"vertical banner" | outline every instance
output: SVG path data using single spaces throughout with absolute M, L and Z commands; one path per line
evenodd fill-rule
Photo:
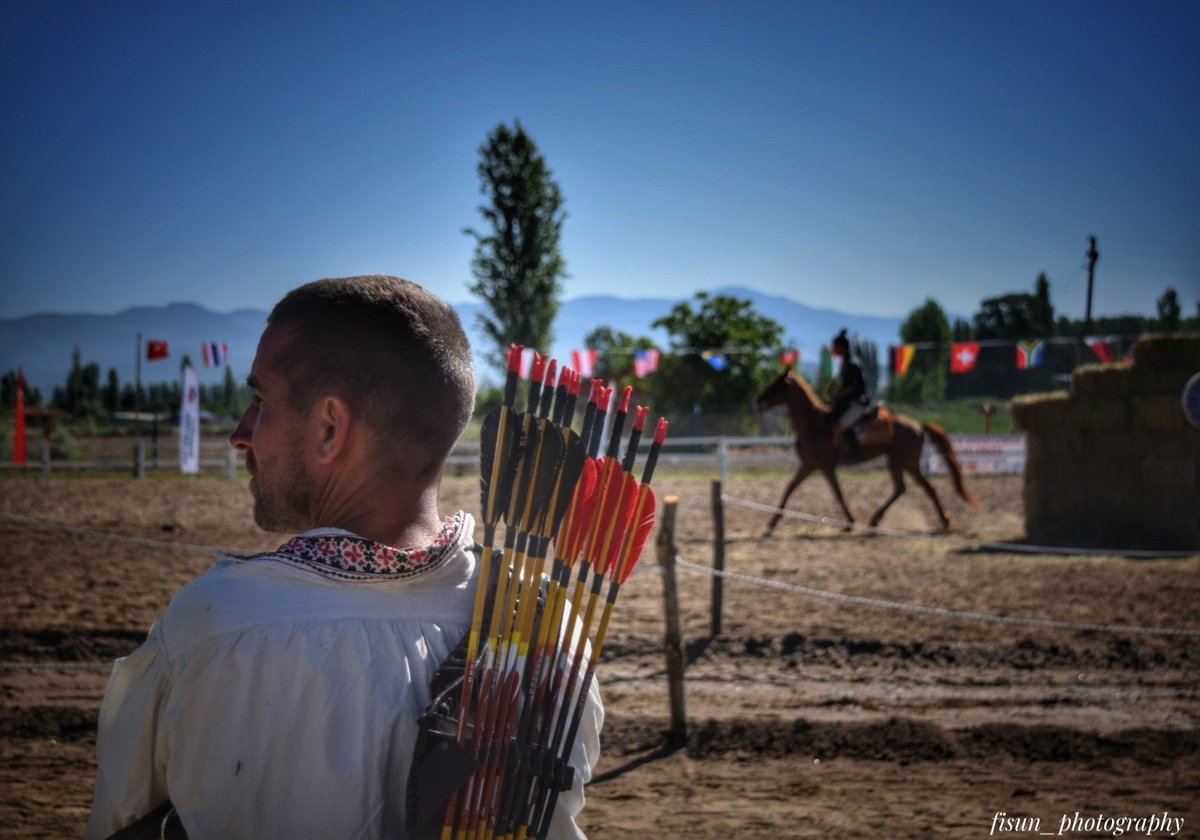
M 12 459 L 14 464 L 21 466 L 26 465 L 26 424 L 24 398 L 24 386 L 23 371 L 18 369 L 13 440 L 13 450 Z
M 183 371 L 182 393 L 180 411 L 180 447 L 179 456 L 181 473 L 194 474 L 199 473 L 199 393 L 197 376 L 190 366 L 184 366 Z

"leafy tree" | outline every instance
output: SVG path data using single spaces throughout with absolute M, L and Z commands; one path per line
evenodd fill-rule
M 655 407 L 663 412 L 735 414 L 743 415 L 760 388 L 776 373 L 784 328 L 776 321 L 755 311 L 751 301 L 723 295 L 711 297 L 705 291 L 696 294 L 695 307 L 687 301 L 676 304 L 669 313 L 653 322 L 652 326 L 667 330 L 673 352 L 665 354 L 650 384 Z M 726 365 L 719 371 L 700 354 L 707 349 L 725 353 Z
M 486 358 L 503 373 L 508 345 L 513 342 L 546 350 L 552 344 L 552 324 L 558 310 L 565 264 L 558 247 L 564 217 L 563 198 L 546 162 L 518 121 L 512 129 L 501 122 L 488 136 L 479 153 L 478 172 L 488 203 L 477 208 L 491 230 L 485 234 L 468 227 L 463 231 L 477 242 L 471 267 L 475 281 L 469 290 L 483 299 L 491 314 L 480 313 L 477 318 L 485 334 L 495 346 Z
M 584 336 L 584 347 L 596 350 L 596 360 L 593 373 L 596 377 L 614 381 L 621 387 L 630 384 L 640 387 L 639 381 L 634 375 L 634 353 L 639 350 L 654 348 L 653 340 L 644 336 L 636 337 L 607 325 L 599 325 Z
M 18 373 L 15 369 L 5 372 L 0 379 L 0 411 L 10 412 L 15 408 L 18 379 Z M 25 387 L 24 402 L 27 407 L 40 405 L 42 396 L 39 389 L 31 388 L 26 380 Z
M 857 354 L 867 388 L 867 392 L 873 399 L 878 392 L 880 369 L 877 345 L 871 340 L 854 340 L 857 345 Z
M 889 384 L 888 399 L 899 402 L 916 403 L 941 401 L 945 394 L 951 328 L 944 310 L 934 299 L 928 297 L 923 304 L 912 311 L 900 326 L 900 335 L 903 343 L 934 343 L 934 348 L 918 348 L 905 375 L 894 377 Z
M 1181 307 L 1178 298 L 1177 292 L 1172 288 L 1168 288 L 1156 302 L 1160 330 L 1167 332 L 1176 332 L 1180 326 Z
M 56 407 L 62 409 L 75 418 L 100 418 L 104 412 L 100 388 L 100 367 L 95 361 L 83 366 L 78 346 L 72 353 L 72 364 L 63 388 L 55 388 L 52 403 Z
M 118 373 L 116 369 L 110 367 L 107 376 L 107 382 L 104 391 L 104 406 L 106 411 L 110 414 L 120 410 L 120 386 Z

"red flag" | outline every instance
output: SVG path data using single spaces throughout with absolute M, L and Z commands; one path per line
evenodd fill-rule
M 970 372 L 975 366 L 980 347 L 980 342 L 957 342 L 952 344 L 950 362 L 950 373 L 960 374 Z
M 792 367 L 799 361 L 800 355 L 800 351 L 797 349 L 791 349 L 780 354 L 779 359 L 780 363 L 786 367 Z
M 1104 337 L 1086 337 L 1085 342 L 1100 362 L 1104 363 L 1108 363 L 1112 362 L 1114 357 L 1113 350 L 1108 338 Z
M 583 377 L 592 377 L 597 354 L 597 350 L 589 349 L 580 350 L 576 349 L 571 351 L 572 361 L 574 369 Z
M 169 354 L 167 341 L 163 340 L 148 340 L 146 346 L 146 357 L 148 361 L 152 361 L 167 358 Z
M 18 368 L 15 415 L 15 422 L 13 440 L 13 463 L 20 466 L 26 465 L 26 431 L 23 372 Z

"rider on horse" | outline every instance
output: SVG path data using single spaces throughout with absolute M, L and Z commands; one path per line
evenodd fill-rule
M 866 391 L 866 383 L 858 358 L 852 355 L 846 330 L 842 329 L 832 342 L 832 353 L 842 359 L 839 377 L 839 387 L 830 400 L 833 418 L 833 443 L 836 448 L 840 437 L 846 441 L 848 454 L 853 458 L 859 454 L 859 444 L 853 432 L 854 425 L 864 416 L 870 404 Z

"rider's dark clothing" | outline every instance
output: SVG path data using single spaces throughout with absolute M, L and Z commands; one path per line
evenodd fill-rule
M 857 402 L 865 406 L 868 402 L 865 379 L 861 368 L 856 357 L 845 355 L 841 367 L 839 389 L 849 387 L 853 389 L 850 393 L 838 400 L 833 406 L 833 414 L 838 417 L 843 416 L 846 410 L 852 403 Z

